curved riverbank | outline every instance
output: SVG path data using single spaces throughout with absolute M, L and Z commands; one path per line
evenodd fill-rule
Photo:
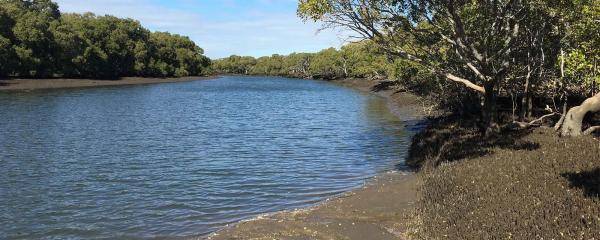
M 292 210 L 263 215 L 253 219 L 241 222 L 210 235 L 206 239 L 216 240 L 227 239 L 380 239 L 404 239 L 408 231 L 418 197 L 417 187 L 419 180 L 415 173 L 407 169 L 406 171 L 393 171 L 376 176 L 361 188 L 327 200 L 311 208 Z M 389 110 L 397 116 L 402 118 L 404 125 L 414 131 L 424 127 L 425 114 L 420 107 L 417 96 L 406 93 L 397 93 L 391 90 L 372 91 L 380 83 L 363 79 L 334 80 L 333 83 L 383 97 L 387 100 Z
M 214 81 L 195 81 L 173 84 L 159 84 L 137 87 L 107 87 L 70 90 L 0 93 L 2 120 L 2 168 L 11 169 L 11 174 L 0 178 L 1 191 L 10 193 L 3 203 L 5 225 L 12 227 L 2 231 L 0 238 L 177 238 L 194 237 L 214 232 L 231 223 L 263 214 L 289 209 L 309 207 L 324 200 L 358 188 L 376 174 L 396 169 L 396 164 L 405 157 L 411 138 L 399 119 L 390 114 L 385 99 L 321 81 L 288 79 L 279 77 L 232 77 L 226 76 Z
M 414 138 L 407 164 L 421 169 L 418 173 L 392 172 L 378 176 L 364 187 L 324 202 L 311 208 L 275 213 L 240 223 L 209 236 L 210 240 L 227 239 L 472 239 L 499 238 L 526 239 L 534 238 L 581 239 L 594 238 L 600 230 L 600 205 L 598 184 L 600 180 L 600 146 L 597 140 L 591 137 L 573 138 L 559 138 L 551 128 L 543 127 L 535 129 L 505 129 L 496 136 L 484 137 L 479 134 L 473 119 L 467 117 L 445 116 L 429 119 L 425 126 L 423 119 L 426 115 L 421 109 L 419 99 L 409 94 L 379 91 L 374 93 L 386 98 L 392 112 L 404 116 L 413 116 L 413 126 L 420 131 Z M 375 83 L 362 80 L 343 80 L 334 83 L 371 93 Z
M 0 79 L 0 91 L 26 91 L 48 89 L 77 88 L 83 88 L 96 87 L 111 86 L 134 85 L 164 83 L 185 82 L 190 81 L 216 79 L 216 76 L 198 76 L 194 77 L 162 78 L 127 77 L 115 80 L 83 79 L 65 79 L 61 78 L 51 79 Z

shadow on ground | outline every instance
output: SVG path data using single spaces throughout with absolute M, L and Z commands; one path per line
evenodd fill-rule
M 415 139 L 411 151 L 410 163 L 422 167 L 420 173 L 424 182 L 420 190 L 422 198 L 418 204 L 419 216 L 423 223 L 421 229 L 423 239 L 592 239 L 600 232 L 600 158 L 600 142 L 591 137 L 568 138 L 559 136 L 552 128 L 541 128 L 517 131 L 506 129 L 496 136 L 487 138 L 477 134 L 477 129 L 470 123 L 460 119 L 434 119 L 432 125 Z
M 398 82 L 394 81 L 381 81 L 376 84 L 377 85 L 372 86 L 370 90 L 374 92 L 389 90 L 394 86 L 398 84 Z
M 430 121 L 430 127 L 415 136 L 410 149 L 407 164 L 412 167 L 418 168 L 425 167 L 435 167 L 444 162 L 452 162 L 470 158 L 481 157 L 493 153 L 494 149 L 525 150 L 531 151 L 539 149 L 540 145 L 535 142 L 522 139 L 531 133 L 531 130 L 525 129 L 513 130 L 515 129 L 504 129 L 499 133 L 492 136 L 483 136 L 476 127 L 475 120 L 465 120 L 459 117 L 440 117 Z
M 596 169 L 588 171 L 578 172 L 571 172 L 562 174 L 562 176 L 568 180 L 572 188 L 577 188 L 582 189 L 584 193 L 587 197 L 591 197 L 596 198 L 600 197 L 600 168 L 596 168 Z

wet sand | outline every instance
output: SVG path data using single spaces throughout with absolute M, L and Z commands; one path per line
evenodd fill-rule
M 281 212 L 270 215 L 261 216 L 252 220 L 240 223 L 209 236 L 207 239 L 215 240 L 230 239 L 312 239 L 341 239 L 372 240 L 405 239 L 411 211 L 417 198 L 416 188 L 417 184 L 417 177 L 412 173 L 393 172 L 378 176 L 363 188 L 343 195 L 325 202 L 312 208 Z
M 134 85 L 146 84 L 165 83 L 182 82 L 200 80 L 214 79 L 217 77 L 193 77 L 171 78 L 153 78 L 131 77 L 127 77 L 116 80 L 79 79 L 14 79 L 0 80 L 0 91 L 25 91 L 45 89 L 74 88 L 98 87 L 105 86 Z
M 415 174 L 409 171 L 397 171 L 379 175 L 369 182 L 362 188 L 328 200 L 311 208 L 280 212 L 261 216 L 250 220 L 235 224 L 202 239 L 220 240 L 231 239 L 291 239 L 295 240 L 306 239 L 349 239 L 364 240 L 405 239 L 410 235 L 414 210 L 418 195 L 417 187 L 420 181 Z M 374 92 L 370 91 L 377 82 L 362 80 L 340 80 L 333 83 L 367 92 L 371 92 L 387 99 L 391 112 L 409 122 L 415 121 L 420 122 L 425 115 L 419 106 L 419 102 L 415 96 L 405 93 L 395 93 L 389 90 Z

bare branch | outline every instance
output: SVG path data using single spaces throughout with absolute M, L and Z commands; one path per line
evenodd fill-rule
M 563 108 L 562 115 L 558 122 L 555 124 L 554 129 L 556 131 L 558 131 L 561 127 L 565 119 L 567 111 L 567 101 L 565 101 L 564 105 L 563 103 Z
M 600 126 L 594 126 L 589 128 L 583 132 L 583 135 L 590 135 L 594 132 L 598 130 L 600 130 Z
M 544 115 L 543 116 L 539 118 L 529 122 L 525 122 L 513 121 L 513 125 L 514 124 L 521 128 L 527 128 L 533 126 L 538 126 L 540 125 L 536 123 L 543 121 L 546 118 L 551 117 L 556 115 L 556 113 L 552 113 Z
M 481 93 L 485 93 L 486 92 L 484 87 L 477 85 L 472 82 L 468 80 L 457 76 L 450 73 L 445 73 L 444 76 L 449 80 L 461 83 L 470 88 Z

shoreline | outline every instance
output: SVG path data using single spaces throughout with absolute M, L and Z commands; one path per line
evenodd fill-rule
M 141 85 L 163 83 L 170 83 L 194 81 L 199 80 L 209 80 L 218 78 L 220 76 L 188 76 L 190 77 L 170 78 L 156 78 L 134 77 L 125 77 L 120 79 L 114 80 L 88 79 L 70 79 L 66 78 L 46 79 L 0 79 L 0 92 L 9 92 L 28 91 L 54 89 L 83 88 L 114 86 Z
M 287 210 L 263 214 L 256 217 L 229 225 L 214 233 L 194 238 L 195 239 L 218 239 L 281 238 L 336 239 L 340 238 L 349 239 L 403 239 L 409 230 L 412 213 L 416 206 L 417 200 L 417 188 L 419 180 L 415 172 L 408 169 L 394 170 L 377 174 L 365 181 L 364 185 L 355 189 L 331 197 L 312 206 L 291 210 Z M 111 86 L 143 85 L 148 84 L 185 82 L 189 81 L 218 79 L 221 75 L 213 76 L 173 78 L 150 78 L 130 77 L 116 80 L 72 79 L 22 79 L 0 80 L 0 92 L 8 92 L 31 91 L 52 89 L 87 88 Z M 340 79 L 326 82 L 358 91 L 365 94 L 371 94 L 384 98 L 386 102 L 388 110 L 397 117 L 415 134 L 425 127 L 423 123 L 426 115 L 421 108 L 417 97 L 408 93 L 396 93 L 392 90 L 373 91 L 379 82 L 365 79 Z
M 390 90 L 373 91 L 377 82 L 360 79 L 347 79 L 328 82 L 385 98 L 390 111 L 401 118 L 407 126 L 417 133 L 413 138 L 406 165 L 418 168 L 418 172 L 391 172 L 378 174 L 366 181 L 363 187 L 343 193 L 309 207 L 260 215 L 256 218 L 232 224 L 210 235 L 196 238 L 213 240 L 230 239 L 432 239 L 442 238 L 457 239 L 514 238 L 519 239 L 568 237 L 595 236 L 600 230 L 600 205 L 598 201 L 600 194 L 600 162 L 595 161 L 600 155 L 600 144 L 594 137 L 559 138 L 550 126 L 528 129 L 504 129 L 499 135 L 487 137 L 480 135 L 475 124 L 476 119 L 463 116 L 428 114 L 421 107 L 422 102 L 417 97 L 407 93 L 397 93 Z
M 263 214 L 251 219 L 245 220 L 229 225 L 222 229 L 209 235 L 193 238 L 214 240 L 229 239 L 373 239 L 404 239 L 409 234 L 412 218 L 418 197 L 417 187 L 420 181 L 416 173 L 410 170 L 396 171 L 379 173 L 366 181 L 362 187 L 329 198 L 310 207 L 295 209 Z M 391 90 L 371 91 L 378 82 L 364 79 L 345 79 L 341 80 L 328 81 L 334 84 L 369 94 L 373 94 L 384 98 L 391 113 L 402 119 L 408 128 L 414 127 L 423 128 L 422 124 L 427 115 L 419 108 L 417 97 L 407 93 L 395 93 Z

